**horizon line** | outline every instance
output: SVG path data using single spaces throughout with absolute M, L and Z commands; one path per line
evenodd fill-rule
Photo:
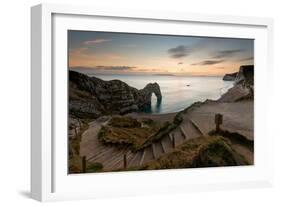
M 227 73 L 226 73 L 223 75 L 207 75 L 201 74 L 203 75 L 195 74 L 187 74 L 181 73 L 183 74 L 167 73 L 157 73 L 139 72 L 133 72 L 121 73 L 117 73 L 111 72 L 113 73 L 105 72 L 100 72 L 94 73 L 84 72 L 80 70 L 72 69 L 74 68 L 69 67 L 69 71 L 73 71 L 84 74 L 88 76 L 99 75 L 127 75 L 131 76 L 144 75 L 151 76 L 149 75 L 156 76 L 167 76 L 184 77 L 223 77 L 225 74 L 229 74 Z

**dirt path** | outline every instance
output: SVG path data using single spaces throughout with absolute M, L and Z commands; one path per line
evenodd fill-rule
M 80 155 L 82 156 L 86 156 L 87 161 L 90 162 L 97 162 L 102 163 L 105 170 L 117 169 L 123 166 L 123 162 L 121 161 L 116 161 L 122 159 L 124 154 L 128 152 L 128 148 L 120 148 L 113 146 L 105 145 L 101 142 L 98 139 L 98 133 L 102 125 L 107 123 L 108 119 L 101 120 L 101 119 L 89 123 L 89 128 L 83 133 L 82 138 L 80 144 Z
M 236 132 L 242 135 L 249 140 L 254 140 L 253 131 L 253 101 L 246 101 L 226 103 L 220 102 L 207 101 L 199 106 L 196 106 L 183 114 L 183 121 L 179 126 L 159 141 L 154 143 L 148 147 L 135 153 L 134 153 L 125 147 L 121 148 L 114 146 L 107 146 L 101 143 L 98 139 L 98 132 L 102 125 L 109 121 L 106 118 L 94 121 L 89 124 L 89 129 L 83 133 L 80 145 L 80 155 L 85 156 L 89 162 L 98 162 L 103 164 L 105 172 L 106 171 L 114 170 L 123 168 L 123 160 L 124 154 L 127 154 L 127 163 L 128 167 L 137 167 L 142 165 L 161 156 L 166 153 L 173 151 L 175 147 L 180 145 L 190 139 L 202 136 L 207 136 L 209 132 L 215 129 L 214 117 L 217 112 L 223 115 L 223 120 L 222 129 L 232 132 Z M 175 113 L 163 115 L 135 114 L 134 113 L 128 115 L 137 118 L 149 118 L 160 121 L 170 121 L 174 118 Z M 253 163 L 253 152 L 242 145 L 237 144 L 233 144 L 234 149 L 245 157 L 249 163 Z
M 254 124 L 254 108 L 253 101 L 244 101 L 227 103 L 221 102 L 211 102 L 211 101 L 203 104 L 192 111 L 188 112 L 184 115 L 185 119 L 192 120 L 195 125 L 199 128 L 206 136 L 210 131 L 215 129 L 215 124 L 214 122 L 215 114 L 219 113 L 223 115 L 223 122 L 221 126 L 221 128 L 230 132 L 234 132 L 238 133 L 242 135 L 246 138 L 250 140 L 254 140 L 254 134 L 253 130 Z

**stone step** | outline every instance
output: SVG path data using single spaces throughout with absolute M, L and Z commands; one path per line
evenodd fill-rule
M 184 137 L 179 129 L 177 129 L 174 133 L 175 143 L 175 147 L 181 144 L 185 141 L 185 137 Z
M 112 170 L 117 169 L 123 168 L 124 167 L 123 156 L 124 155 L 120 156 L 119 157 L 115 159 L 116 160 L 112 162 L 110 166 L 107 166 L 107 168 Z
M 200 129 L 199 125 L 196 124 L 196 122 L 190 119 L 190 122 L 195 129 L 196 129 L 199 134 L 204 135 L 208 135 Z
M 99 144 L 93 148 L 86 149 L 89 151 L 85 151 L 85 150 L 84 148 L 84 153 L 86 152 L 88 154 L 87 157 L 88 161 L 91 157 L 91 159 L 95 156 L 99 154 L 103 151 L 105 151 L 109 149 L 110 148 L 112 147 L 108 146 L 107 146 L 103 144 L 95 143 L 94 144 Z M 86 141 L 85 143 L 84 141 L 84 145 L 87 145 Z M 92 144 L 94 143 L 90 142 L 90 144 Z
M 96 151 L 95 154 L 94 154 L 89 157 L 87 157 L 87 161 L 93 162 L 97 159 L 101 157 L 106 154 L 106 153 L 111 152 L 115 150 L 115 148 L 111 147 L 112 148 L 106 147 L 102 148 L 101 149 Z
M 151 146 L 146 148 L 145 149 L 145 155 L 143 161 L 142 165 L 143 164 L 144 164 L 152 160 L 154 160 L 153 151 L 152 152 L 152 147 Z
M 182 135 L 186 141 L 187 140 L 191 138 L 189 136 L 188 133 L 184 130 L 186 129 L 182 129 L 184 128 L 180 125 L 179 127 Z
M 163 146 L 164 150 L 165 153 L 170 152 L 173 148 L 172 141 L 171 141 L 169 136 L 167 136 L 163 138 L 161 142 Z
M 136 152 L 133 157 L 129 162 L 128 166 L 131 167 L 133 167 L 138 166 L 138 165 L 140 161 L 142 156 L 142 152 L 140 151 L 138 152 Z
M 156 158 L 156 149 L 155 146 L 156 148 L 156 143 L 152 143 L 152 153 L 154 158 Z
M 113 168 L 111 169 L 119 169 L 124 167 L 124 153 L 123 155 L 116 159 L 117 160 L 113 162 L 111 167 Z M 134 155 L 133 153 L 127 153 L 127 169 L 128 167 L 128 163 L 132 158 Z
M 97 158 L 92 159 L 90 162 L 99 162 L 104 164 L 109 160 L 113 158 L 117 158 L 120 154 L 120 150 L 119 150 L 115 148 L 114 149 L 116 150 L 113 150 L 110 152 L 105 153 L 101 156 L 100 156 Z
M 155 158 L 157 158 L 161 156 L 163 153 L 164 155 L 164 150 L 162 145 L 161 142 L 158 142 L 154 144 L 155 150 Z
M 172 142 L 174 137 L 173 133 L 171 131 L 169 134 L 170 141 Z
M 124 150 L 120 150 L 120 152 L 113 156 L 104 163 L 104 167 L 112 167 L 112 165 L 113 165 L 117 162 L 115 161 L 123 160 L 123 157 L 124 155 L 127 151 L 127 149 L 122 149 Z
M 186 140 L 202 136 L 202 133 L 196 129 L 196 127 L 189 121 L 185 121 L 187 122 L 183 122 L 180 126 L 183 133 L 184 132 L 187 138 Z
M 142 152 L 142 154 L 139 164 L 140 167 L 142 165 L 146 154 L 146 150 L 144 149 Z

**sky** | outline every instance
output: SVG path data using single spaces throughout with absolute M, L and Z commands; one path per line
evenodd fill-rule
M 159 35 L 151 34 L 118 33 L 112 32 L 80 31 L 68 30 L 68 65 L 69 69 L 91 74 L 155 74 L 172 75 L 195 76 L 222 76 L 227 73 L 237 72 L 240 66 L 254 63 L 254 40 L 248 39 L 206 37 L 186 36 Z

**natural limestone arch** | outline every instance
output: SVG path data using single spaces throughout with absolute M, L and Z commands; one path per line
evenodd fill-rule
M 157 98 L 157 105 L 160 105 L 162 100 L 162 94 L 160 88 L 160 86 L 156 82 L 154 83 L 150 83 L 146 85 L 143 89 L 139 91 L 140 96 L 139 101 L 140 108 L 150 107 L 151 106 L 151 102 L 152 94 L 154 93 Z

